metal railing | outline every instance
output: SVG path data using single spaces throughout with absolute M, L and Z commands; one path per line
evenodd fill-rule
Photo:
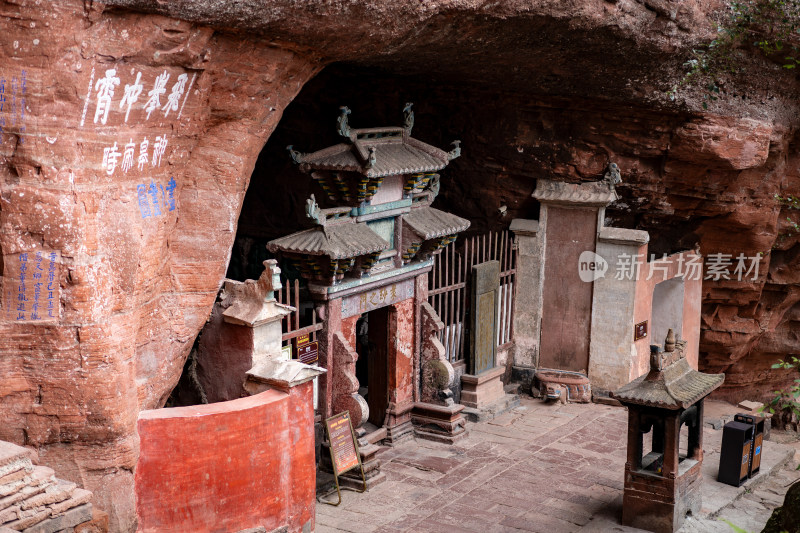
M 441 340 L 445 347 L 448 359 L 452 362 L 464 361 L 466 339 L 468 335 L 467 311 L 469 304 L 469 286 L 472 266 L 491 260 L 500 261 L 500 292 L 498 304 L 498 347 L 504 347 L 510 343 L 513 337 L 513 305 L 516 268 L 516 249 L 509 231 L 504 230 L 470 237 L 463 240 L 459 247 L 456 243 L 446 248 L 435 257 L 434 266 L 429 275 L 429 302 L 434 308 L 445 325 L 441 335 Z

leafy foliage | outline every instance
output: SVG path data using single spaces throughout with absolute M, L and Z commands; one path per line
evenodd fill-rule
M 777 413 L 778 416 L 773 417 L 773 423 L 779 427 L 782 425 L 794 425 L 796 430 L 798 422 L 800 420 L 800 379 L 795 379 L 793 385 L 788 389 L 774 391 L 774 396 L 764 408 L 771 413 Z M 786 361 L 781 360 L 777 363 L 773 364 L 771 368 L 775 369 L 800 370 L 800 358 L 795 356 L 791 356 L 790 360 Z
M 791 218 L 787 216 L 786 218 L 788 230 L 779 234 L 773 246 L 773 249 L 779 248 L 787 238 L 800 234 L 800 225 Z M 776 193 L 774 197 L 778 203 L 783 209 L 792 210 L 800 210 L 800 198 L 794 195 L 782 196 Z
M 685 63 L 687 71 L 681 81 L 668 92 L 670 99 L 675 99 L 680 88 L 690 85 L 704 84 L 704 97 L 703 108 L 708 109 L 708 102 L 719 99 L 720 89 L 717 79 L 718 75 L 724 72 L 737 72 L 739 65 L 737 61 L 736 51 L 743 48 L 751 47 L 757 49 L 768 59 L 779 64 L 786 69 L 794 69 L 800 67 L 800 0 L 746 0 L 731 2 L 727 19 L 717 27 L 717 37 L 704 48 L 692 50 L 692 58 Z

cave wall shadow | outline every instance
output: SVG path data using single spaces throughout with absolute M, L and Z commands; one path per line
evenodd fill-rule
M 453 140 L 460 140 L 463 154 L 442 171 L 442 189 L 435 206 L 471 220 L 470 234 L 507 228 L 513 218 L 538 218 L 538 203 L 531 196 L 538 177 L 576 181 L 599 180 L 614 153 L 630 151 L 629 141 L 615 141 L 613 136 L 603 134 L 625 120 L 625 113 L 603 102 L 561 100 L 503 91 L 495 79 L 483 86 L 425 76 L 399 76 L 385 70 L 349 64 L 333 64 L 310 81 L 286 109 L 280 123 L 260 153 L 243 204 L 227 276 L 232 279 L 256 279 L 263 268 L 261 262 L 269 256 L 264 245 L 270 240 L 311 226 L 304 212 L 305 200 L 313 193 L 322 207 L 329 207 L 322 190 L 293 164 L 286 149 L 287 144 L 302 152 L 312 152 L 343 141 L 335 129 L 340 105 L 351 108 L 350 125 L 356 127 L 402 125 L 404 103 L 413 101 L 415 114 L 414 137 L 448 151 Z M 641 226 L 636 211 L 611 209 L 614 222 L 629 228 Z M 640 157 L 642 172 L 657 171 L 663 163 L 657 156 Z M 653 122 L 682 120 L 650 113 Z M 639 120 L 649 112 L 638 110 Z

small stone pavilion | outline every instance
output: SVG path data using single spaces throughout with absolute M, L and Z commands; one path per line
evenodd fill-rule
M 685 357 L 686 341 L 675 341 L 674 332 L 670 329 L 664 344 L 664 352 L 659 345 L 651 345 L 650 372 L 611 394 L 628 408 L 628 440 L 624 487 L 622 524 L 660 533 L 672 533 L 681 527 L 687 513 L 699 513 L 701 506 L 701 497 L 703 446 L 703 399 L 724 382 L 724 374 L 705 374 L 692 369 Z M 686 425 L 686 440 L 682 443 L 681 428 Z
M 289 148 L 293 160 L 319 184 L 319 201 L 332 207 L 321 208 L 314 194 L 307 202 L 306 211 L 315 227 L 271 241 L 267 248 L 293 265 L 304 277 L 324 326 L 320 340 L 320 363 L 329 373 L 320 377 L 319 414 L 325 417 L 347 410 L 362 440 L 361 450 L 369 483 L 377 477 L 370 472 L 371 454 L 377 451 L 376 442 L 394 443 L 412 434 L 412 411 L 418 409 L 416 420 L 423 435 L 450 441 L 464 431 L 463 406 L 454 405 L 449 387 L 454 375 L 436 335 L 443 325 L 427 302 L 428 273 L 436 255 L 470 225 L 468 221 L 430 206 L 439 192 L 441 170 L 461 153 L 458 140 L 449 153 L 411 137 L 414 118 L 410 103 L 404 109 L 405 126 L 355 129 L 349 126 L 350 109 L 342 106 L 337 128 L 345 142 L 306 155 Z

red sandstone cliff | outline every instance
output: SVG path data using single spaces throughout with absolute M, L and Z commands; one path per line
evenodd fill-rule
M 300 7 L 293 1 L 257 2 L 114 0 L 105 5 L 89 0 L 7 0 L 0 3 L 0 128 L 0 250 L 3 260 L 3 307 L 0 311 L 0 438 L 38 448 L 42 462 L 96 493 L 94 504 L 111 513 L 113 530 L 128 531 L 134 526 L 132 472 L 137 456 L 135 421 L 139 410 L 161 406 L 177 380 L 195 336 L 207 318 L 228 263 L 242 203 L 255 162 L 288 105 L 319 70 L 333 61 L 348 61 L 390 84 L 393 74 L 417 81 L 417 92 L 464 112 L 443 130 L 465 132 L 465 155 L 454 168 L 465 176 L 444 200 L 485 226 L 499 224 L 494 203 L 508 202 L 510 216 L 531 216 L 529 196 L 538 175 L 574 180 L 598 178 L 609 159 L 624 170 L 623 203 L 609 213 L 623 225 L 650 230 L 657 251 L 699 243 L 703 253 L 766 253 L 761 275 L 752 283 L 705 283 L 701 363 L 707 370 L 726 370 L 727 396 L 759 395 L 785 377 L 768 369 L 775 359 L 798 350 L 799 294 L 797 232 L 785 219 L 798 217 L 774 198 L 800 193 L 796 145 L 797 89 L 795 78 L 751 60 L 756 77 L 729 80 L 726 98 L 704 113 L 695 94 L 674 105 L 663 94 L 680 74 L 687 50 L 710 37 L 713 2 L 659 0 L 494 2 L 471 0 L 429 2 L 335 1 Z M 54 296 L 27 297 L 27 307 L 19 312 L 20 253 L 42 251 L 45 259 L 27 258 L 29 289 L 34 290 L 32 273 L 54 253 Z M 33 299 L 53 317 L 30 323 Z M 425 90 L 427 79 L 462 91 Z

